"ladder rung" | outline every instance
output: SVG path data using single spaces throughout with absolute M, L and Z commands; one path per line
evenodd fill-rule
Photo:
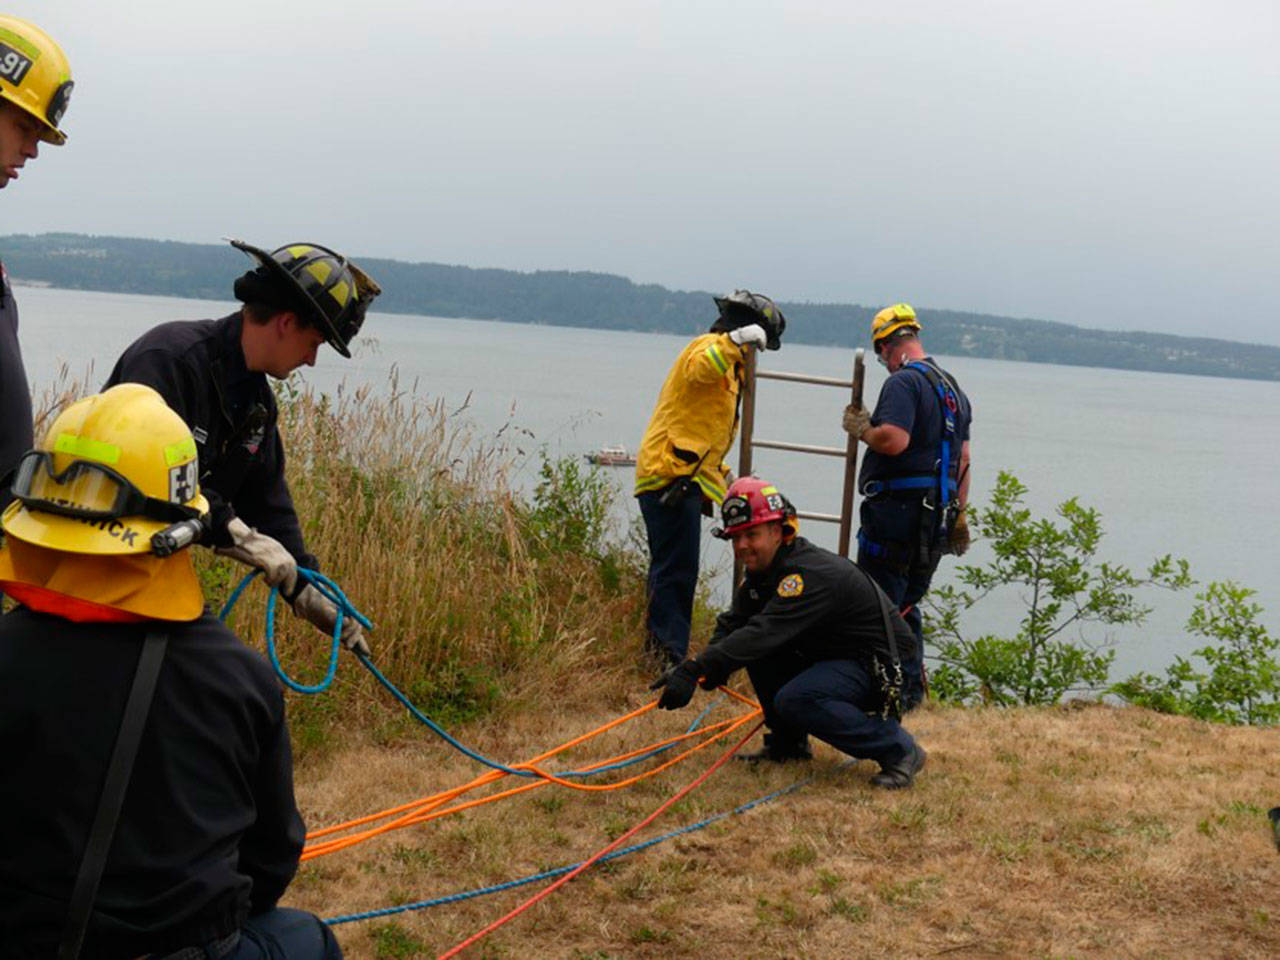
M 749 444 L 753 448 L 764 448 L 825 455 L 846 458 L 848 451 L 844 448 L 839 448 L 818 446 L 767 440 L 760 440 L 752 439 Z
M 802 519 L 813 520 L 825 522 L 842 523 L 842 517 L 838 515 L 799 511 L 796 516 Z
M 765 371 L 757 369 L 756 377 L 760 379 L 770 379 L 830 386 L 851 389 L 853 385 L 852 381 L 812 375 Z

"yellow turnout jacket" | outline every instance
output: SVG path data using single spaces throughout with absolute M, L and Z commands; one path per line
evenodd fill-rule
M 679 477 L 692 475 L 705 495 L 718 504 L 724 500 L 728 467 L 723 461 L 733 442 L 737 425 L 737 402 L 745 373 L 743 350 L 724 333 L 708 333 L 693 340 L 676 359 L 664 383 L 638 453 L 635 495 L 663 488 Z

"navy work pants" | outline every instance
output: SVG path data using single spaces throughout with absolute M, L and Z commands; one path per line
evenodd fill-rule
M 240 942 L 225 960 L 342 960 L 343 954 L 328 926 L 311 913 L 290 908 L 277 908 L 249 918 L 242 928 Z
M 747 665 L 748 674 L 763 710 L 772 748 L 794 754 L 806 745 L 810 734 L 852 757 L 875 760 L 883 765 L 895 763 L 909 754 L 915 744 L 912 736 L 894 719 L 885 719 L 869 711 L 878 708 L 880 698 L 872 677 L 858 661 L 844 659 L 808 662 L 787 650 Z
M 902 614 L 917 641 L 917 657 L 903 659 L 904 704 L 908 710 L 923 700 L 923 638 L 922 617 L 919 604 L 929 588 L 941 554 L 936 550 L 926 559 L 921 558 L 919 548 L 922 505 L 919 499 L 882 496 L 864 499 L 860 510 L 861 526 L 858 537 L 857 564 L 875 580 Z
M 663 491 L 642 493 L 637 498 L 646 529 L 650 558 L 648 578 L 647 647 L 671 662 L 684 661 L 688 651 L 693 603 L 698 578 L 701 526 L 701 494 L 695 486 L 690 494 L 668 507 L 658 501 Z

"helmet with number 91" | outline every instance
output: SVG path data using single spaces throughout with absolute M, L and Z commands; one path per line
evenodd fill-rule
M 796 529 L 796 510 L 787 498 L 772 484 L 755 477 L 744 477 L 738 479 L 731 485 L 721 506 L 721 516 L 723 527 L 713 530 L 713 534 L 721 539 L 730 539 L 734 533 L 759 525 L 775 521 L 782 521 L 785 535 L 794 536 Z
M 0 97 L 29 114 L 40 122 L 40 139 L 54 145 L 63 145 L 67 138 L 59 125 L 68 105 L 73 86 L 69 62 L 59 46 L 50 36 L 30 22 L 5 14 L 0 14 Z
M 151 551 L 151 536 L 175 522 L 202 517 L 210 506 L 199 490 L 197 447 L 189 428 L 152 387 L 127 382 L 71 404 L 53 422 L 40 444 L 19 461 L 11 488 L 16 499 L 5 511 L 1 522 L 7 535 L 34 545 L 72 553 L 99 555 L 139 554 Z

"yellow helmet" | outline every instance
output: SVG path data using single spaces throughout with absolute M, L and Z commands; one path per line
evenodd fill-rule
M 67 138 L 58 125 L 67 107 L 73 86 L 69 62 L 60 47 L 44 31 L 27 21 L 0 13 L 0 96 L 38 119 L 42 123 L 41 140 L 56 145 L 63 145 Z
M 12 490 L 15 497 L 0 521 L 6 533 L 22 541 L 65 552 L 100 555 L 149 553 L 152 535 L 177 522 L 200 517 L 210 509 L 198 486 L 199 471 L 196 444 L 188 427 L 155 390 L 142 384 L 124 383 L 72 404 L 55 419 L 39 447 L 23 456 L 15 470 Z
M 900 329 L 909 328 L 919 332 L 921 326 L 912 307 L 906 303 L 897 303 L 878 312 L 873 319 L 871 326 L 872 344 L 878 347 L 879 342 Z

